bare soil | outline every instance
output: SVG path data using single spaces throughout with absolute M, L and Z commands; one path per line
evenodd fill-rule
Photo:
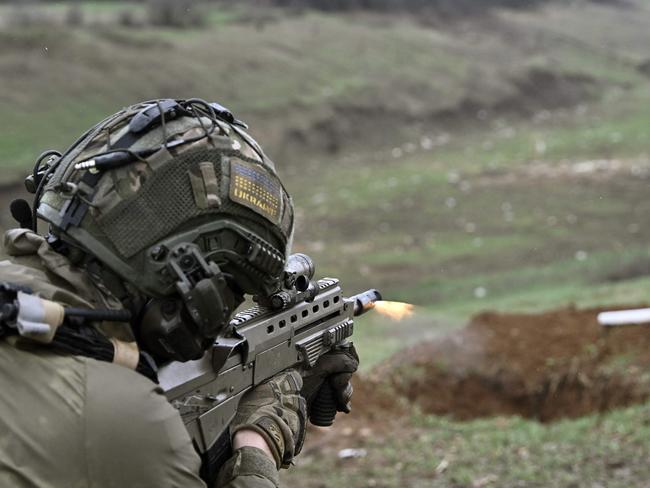
M 487 416 L 518 415 L 546 422 L 565 417 L 575 417 L 642 402 L 650 398 L 650 381 L 648 374 L 650 363 L 650 326 L 630 326 L 605 329 L 597 324 L 596 317 L 600 309 L 579 310 L 568 308 L 541 314 L 507 314 L 487 312 L 475 316 L 467 327 L 440 340 L 423 344 L 400 353 L 377 369 L 371 377 L 358 382 L 355 398 L 355 412 L 367 418 L 380 418 L 389 412 L 402 408 L 399 399 L 406 399 L 425 413 L 448 415 L 461 420 Z

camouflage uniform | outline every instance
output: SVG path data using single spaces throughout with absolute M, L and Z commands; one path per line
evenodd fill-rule
M 178 414 L 166 400 L 159 387 L 138 373 L 121 366 L 84 357 L 55 354 L 45 346 L 14 337 L 0 342 L 0 460 L 0 487 L 199 487 L 206 486 L 199 477 L 200 459 Z M 59 302 L 67 306 L 117 308 L 120 303 L 83 270 L 75 267 L 63 256 L 53 251 L 43 238 L 29 231 L 16 229 L 8 232 L 5 238 L 5 250 L 12 260 L 0 262 L 0 282 L 26 285 L 43 298 Z M 279 485 L 278 472 L 274 462 L 260 450 L 249 446 L 236 451 L 221 471 L 216 486 L 232 488 L 257 487 L 271 488 Z M 124 324 L 103 323 L 99 326 L 107 335 L 126 341 L 134 340 L 130 328 Z

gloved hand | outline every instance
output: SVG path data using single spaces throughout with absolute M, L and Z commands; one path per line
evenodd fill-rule
M 319 394 L 320 388 L 331 388 L 337 411 L 349 413 L 351 409 L 350 401 L 353 392 L 353 388 L 350 382 L 353 373 L 358 369 L 359 357 L 352 343 L 346 343 L 337 346 L 320 358 L 313 368 L 302 372 L 304 384 L 301 393 L 307 402 L 307 410 L 311 416 L 316 398 L 323 398 Z
M 231 425 L 231 433 L 233 437 L 239 430 L 253 430 L 262 436 L 266 441 L 276 462 L 278 469 L 289 466 L 294 456 L 300 452 L 304 441 L 305 431 L 306 407 L 305 399 L 301 397 L 299 393 L 303 384 L 301 376 L 296 370 L 287 370 L 277 375 L 244 395 L 239 405 L 237 413 Z

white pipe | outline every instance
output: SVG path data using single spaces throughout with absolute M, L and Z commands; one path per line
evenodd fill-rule
M 597 319 L 600 325 L 605 326 L 615 326 L 650 323 L 650 308 L 642 308 L 644 309 L 639 309 L 615 311 L 603 312 L 598 314 Z

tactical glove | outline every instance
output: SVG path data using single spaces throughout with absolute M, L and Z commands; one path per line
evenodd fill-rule
M 302 396 L 306 399 L 308 411 L 312 421 L 318 425 L 329 425 L 325 423 L 314 422 L 313 414 L 318 407 L 317 403 L 326 396 L 332 396 L 337 411 L 348 413 L 352 410 L 350 402 L 353 391 L 353 387 L 350 382 L 352 375 L 358 369 L 359 358 L 352 343 L 345 343 L 335 347 L 329 352 L 322 356 L 312 368 L 303 372 L 303 387 L 301 391 Z M 332 389 L 326 395 L 321 389 Z
M 303 384 L 301 376 L 296 370 L 288 370 L 277 375 L 244 395 L 240 404 L 236 415 L 231 425 L 231 435 L 233 439 L 236 432 L 242 430 L 252 430 L 260 434 L 266 441 L 272 453 L 278 468 L 285 468 L 289 466 L 294 456 L 299 453 L 303 445 L 305 433 L 306 407 L 305 399 L 301 397 L 299 393 Z

